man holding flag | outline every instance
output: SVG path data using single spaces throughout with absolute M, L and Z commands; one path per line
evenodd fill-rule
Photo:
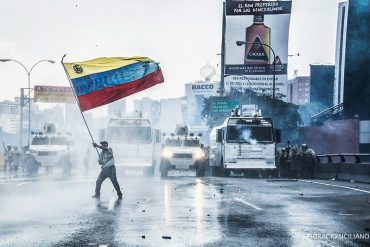
M 101 146 L 100 146 L 95 143 L 93 143 L 94 148 L 98 148 L 102 149 L 102 151 L 99 155 L 99 157 L 98 161 L 101 166 L 101 171 L 96 182 L 95 194 L 92 198 L 100 198 L 100 192 L 101 186 L 103 182 L 106 178 L 110 179 L 117 193 L 118 198 L 122 200 L 122 193 L 120 189 L 120 186 L 117 180 L 116 174 L 116 170 L 114 160 L 113 152 L 112 148 L 108 147 L 108 143 L 107 141 L 104 141 L 100 142 Z
M 104 180 L 109 177 L 113 185 L 117 192 L 118 198 L 122 200 L 122 193 L 116 175 L 113 152 L 106 141 L 100 142 L 101 146 L 97 145 L 94 140 L 87 124 L 83 111 L 89 110 L 118 100 L 151 87 L 164 81 L 161 69 L 157 63 L 147 57 L 112 57 L 108 58 L 104 57 L 82 62 L 64 63 L 65 54 L 61 61 L 66 73 L 80 109 L 81 114 L 93 143 L 99 156 L 99 164 L 103 167 L 96 182 L 96 186 L 94 198 L 99 198 L 101 185 Z M 102 152 L 98 152 L 97 148 L 101 148 Z

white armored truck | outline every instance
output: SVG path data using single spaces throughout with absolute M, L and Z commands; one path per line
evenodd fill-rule
M 54 167 L 61 167 L 64 173 L 70 173 L 72 168 L 76 167 L 78 160 L 77 155 L 74 149 L 74 144 L 72 139 L 70 136 L 61 134 L 56 132 L 56 128 L 55 124 L 45 124 L 43 132 L 32 132 L 33 136 L 32 140 L 29 147 L 29 151 L 32 156 L 41 164 L 41 168 L 45 167 L 47 173 L 51 173 Z
M 193 135 L 192 133 L 188 136 L 188 130 L 187 126 L 178 126 L 176 130 L 176 135 L 173 134 L 165 139 L 161 155 L 160 169 L 161 177 L 167 177 L 170 170 L 196 170 L 196 176 L 201 177 L 205 175 L 206 163 L 206 153 L 203 147 L 200 142 L 200 138 Z
M 110 118 L 107 131 L 107 141 L 114 151 L 115 162 L 118 169 L 123 168 L 123 170 L 142 170 L 145 175 L 153 175 L 157 161 L 157 158 L 159 163 L 161 136 L 159 130 L 152 128 L 149 120 L 142 118 Z
M 243 172 L 246 177 L 251 171 L 264 170 L 272 170 L 276 169 L 276 143 L 280 143 L 280 129 L 274 129 L 271 118 L 264 118 L 260 116 L 260 111 L 258 111 L 252 116 L 239 116 L 239 109 L 235 109 L 230 117 L 226 118 L 223 124 L 212 129 L 210 136 L 210 146 L 209 163 L 212 176 L 229 176 L 231 171 L 238 173 Z

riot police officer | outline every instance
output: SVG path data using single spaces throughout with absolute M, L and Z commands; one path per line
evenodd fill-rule
M 301 168 L 300 157 L 300 153 L 297 145 L 296 145 L 291 148 L 289 156 L 290 156 L 291 164 L 291 174 L 292 178 L 301 178 Z
M 315 164 L 316 162 L 315 153 L 312 149 L 308 148 L 308 145 L 306 144 L 302 144 L 301 149 L 300 160 L 302 167 L 302 174 L 304 178 L 313 178 L 314 174 Z

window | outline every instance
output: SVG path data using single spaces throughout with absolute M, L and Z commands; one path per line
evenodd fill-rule
M 177 147 L 181 146 L 181 142 L 180 139 L 169 139 L 165 141 L 165 146 L 170 146 Z
M 184 142 L 184 146 L 187 147 L 195 147 L 200 146 L 200 143 L 198 139 L 185 139 Z
M 32 140 L 31 145 L 49 145 L 49 138 L 47 137 L 34 137 Z
M 50 144 L 53 145 L 68 145 L 67 139 L 64 137 L 51 137 L 50 140 Z
M 149 127 L 112 127 L 114 128 L 109 128 L 108 135 L 108 141 L 117 142 L 127 142 L 142 143 L 146 143 L 151 142 L 152 135 L 151 134 L 151 128 Z
M 272 140 L 272 128 L 270 127 L 255 126 L 239 125 L 240 124 L 232 126 L 228 126 L 227 131 L 227 141 L 230 142 L 248 143 L 259 142 L 271 142 Z

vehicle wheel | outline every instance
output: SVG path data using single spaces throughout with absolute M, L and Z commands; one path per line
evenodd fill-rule
M 160 167 L 161 178 L 166 178 L 168 175 L 168 169 L 167 162 L 165 160 L 161 160 Z
M 205 167 L 203 166 L 197 166 L 196 171 L 196 177 L 204 177 L 205 175 Z
M 224 170 L 223 174 L 224 173 L 223 175 L 226 177 L 229 177 L 231 172 L 230 170 Z
M 165 178 L 168 177 L 168 169 L 164 168 L 165 169 L 161 169 L 161 178 Z
M 212 166 L 211 169 L 211 176 L 220 177 L 223 175 L 223 169 L 219 167 L 216 167 Z
M 248 170 L 244 170 L 244 177 L 249 178 L 258 178 L 259 176 L 259 171 L 254 169 L 246 169 Z

